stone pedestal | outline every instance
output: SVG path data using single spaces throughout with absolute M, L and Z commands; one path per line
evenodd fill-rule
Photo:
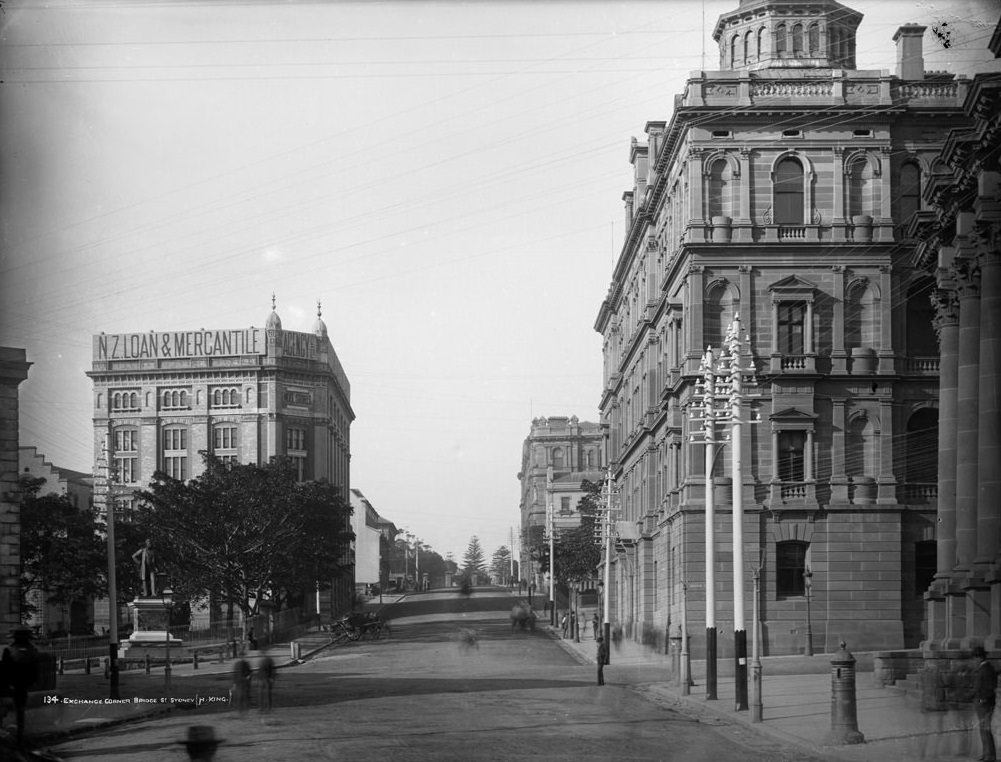
M 133 631 L 128 640 L 120 645 L 120 656 L 128 656 L 132 658 L 140 658 L 148 653 L 160 657 L 167 648 L 179 648 L 184 644 L 181 639 L 169 635 L 170 609 L 172 602 L 157 598 L 137 598 L 127 604 L 133 624 Z

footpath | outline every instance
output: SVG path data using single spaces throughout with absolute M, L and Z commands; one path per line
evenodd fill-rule
M 733 674 L 717 676 L 717 699 L 706 699 L 705 662 L 692 660 L 690 686 L 686 693 L 679 679 L 651 683 L 643 681 L 638 667 L 662 667 L 676 674 L 673 657 L 625 639 L 611 645 L 610 662 L 603 671 L 607 685 L 626 682 L 651 697 L 706 722 L 734 723 L 832 762 L 897 762 L 923 760 L 930 762 L 955 762 L 980 758 L 980 744 L 972 709 L 943 712 L 923 712 L 919 698 L 898 688 L 877 686 L 867 655 L 857 655 L 856 681 L 857 726 L 864 738 L 863 744 L 833 745 L 826 740 L 832 724 L 832 654 L 762 658 L 762 721 L 753 723 L 750 709 L 737 711 Z M 566 650 L 583 663 L 596 664 L 596 643 L 592 634 L 581 629 L 580 641 L 563 637 L 560 629 L 546 624 L 541 626 Z M 717 671 L 733 673 L 732 666 L 721 661 Z M 999 717 L 995 714 L 995 737 L 1000 736 Z

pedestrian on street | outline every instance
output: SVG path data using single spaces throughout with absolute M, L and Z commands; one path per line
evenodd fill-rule
M 23 738 L 28 690 L 38 679 L 38 651 L 31 642 L 32 632 L 26 628 L 17 628 L 12 633 L 13 644 L 4 649 L 0 663 L 0 684 L 0 692 L 12 695 L 16 717 L 16 742 L 21 745 Z
M 608 660 L 609 655 L 608 650 L 608 645 L 601 636 L 597 636 L 597 652 L 596 656 L 597 662 L 597 685 L 602 686 L 605 684 L 603 672 L 604 667 Z
M 599 618 L 597 613 L 595 612 L 592 617 L 592 624 L 593 636 L 596 641 L 598 637 L 599 623 Z
M 272 706 L 273 687 L 276 676 L 276 669 L 274 661 L 271 656 L 265 652 L 259 657 L 255 666 L 255 678 L 258 684 L 259 702 L 259 711 L 263 713 L 271 712 Z
M 972 655 L 978 662 L 975 675 L 974 688 L 974 704 L 981 741 L 982 754 L 979 758 L 980 762 L 996 762 L 996 749 L 991 727 L 991 721 L 995 705 L 996 685 L 996 673 L 994 667 L 987 658 L 985 649 L 981 646 L 975 646 L 972 651 Z
M 196 760 L 204 762 L 213 760 L 217 749 L 222 741 L 215 736 L 214 727 L 205 725 L 195 725 L 188 728 L 185 740 L 180 742 L 186 747 L 189 760 Z
M 563 614 L 562 621 L 561 623 L 562 627 L 562 638 L 565 639 L 567 638 L 568 628 L 569 622 L 567 614 Z
M 242 714 L 249 710 L 251 670 L 249 663 L 245 659 L 239 658 L 234 662 L 232 674 L 233 684 L 231 688 L 231 702 L 239 713 Z

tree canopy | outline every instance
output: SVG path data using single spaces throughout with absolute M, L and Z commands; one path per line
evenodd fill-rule
M 266 465 L 226 463 L 206 453 L 204 473 L 186 483 L 156 471 L 148 489 L 138 493 L 139 505 L 136 521 L 151 537 L 161 568 L 175 591 L 190 598 L 210 596 L 238 607 L 247 615 L 255 615 L 262 600 L 269 600 L 280 608 L 291 597 L 320 583 L 321 590 L 349 570 L 348 547 L 353 536 L 349 525 L 350 506 L 336 487 L 324 482 L 298 482 L 291 461 L 279 458 Z
M 467 578 L 471 578 L 484 572 L 486 568 L 485 557 L 477 536 L 471 537 L 463 558 L 462 571 Z
M 21 555 L 21 616 L 27 616 L 37 612 L 42 601 L 65 605 L 104 593 L 106 589 L 107 552 L 103 541 L 97 533 L 100 527 L 94 509 L 75 507 L 67 495 L 54 493 L 40 494 L 46 479 L 22 476 L 19 483 L 22 494 L 20 547 Z
M 579 526 L 561 533 L 554 542 L 554 571 L 557 581 L 565 586 L 578 585 L 594 576 L 597 567 L 601 560 L 601 543 L 596 537 L 598 515 L 601 507 L 601 484 L 584 480 L 581 486 L 584 494 L 577 504 L 580 517 Z

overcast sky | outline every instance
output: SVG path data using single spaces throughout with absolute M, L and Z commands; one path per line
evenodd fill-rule
M 715 21 L 740 3 L 711 1 L 561 2 L 13 2 L 2 9 L 0 344 L 25 348 L 32 368 L 21 390 L 20 438 L 60 467 L 92 470 L 91 335 L 98 333 L 237 328 L 265 324 L 273 291 L 285 329 L 310 331 L 320 299 L 330 337 L 352 385 L 352 482 L 382 515 L 415 533 L 439 552 L 460 557 L 475 534 L 489 555 L 518 531 L 520 448 L 534 416 L 569 415 L 596 421 L 602 378 L 600 336 L 592 330 L 623 236 L 622 192 L 630 187 L 629 137 L 644 138 L 645 122 L 670 119 L 673 100 L 691 70 L 716 67 Z M 865 13 L 857 44 L 859 69 L 893 69 L 895 28 L 909 21 L 937 27 L 949 44 L 926 32 L 926 68 L 971 72 L 991 59 L 985 48 L 998 15 L 996 2 L 880 0 L 846 4 Z

